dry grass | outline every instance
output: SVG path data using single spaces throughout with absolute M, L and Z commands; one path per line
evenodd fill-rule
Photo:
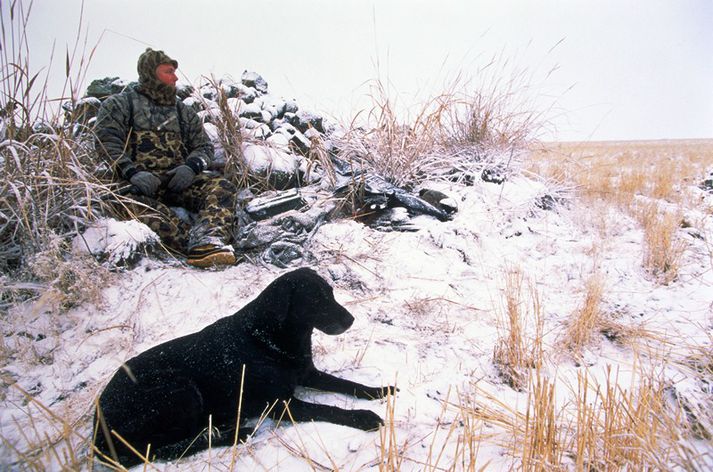
M 622 388 L 618 374 L 608 368 L 604 386 L 593 383 L 586 372 L 579 375 L 576 405 L 576 439 L 572 447 L 577 470 L 592 468 L 616 469 L 629 468 L 640 470 L 647 468 L 667 468 L 675 455 L 683 424 L 680 412 L 666 402 L 665 385 L 655 374 L 641 374 L 638 378 L 634 377 L 630 389 Z
M 389 394 L 386 398 L 386 411 L 385 426 L 379 429 L 378 453 L 379 461 L 379 471 L 396 471 L 400 470 L 405 458 L 404 453 L 408 446 L 407 440 L 401 443 L 399 441 L 396 428 L 395 413 L 395 407 L 396 397 Z
M 16 462 L 13 466 L 21 466 L 23 470 L 42 472 L 53 469 L 58 470 L 78 470 L 88 465 L 92 461 L 91 453 L 87 456 L 89 439 L 81 433 L 79 425 L 85 418 L 77 419 L 76 415 L 59 415 L 55 412 L 34 398 L 31 394 L 15 384 L 10 387 L 18 390 L 24 398 L 24 406 L 21 410 L 25 416 L 21 418 L 15 418 L 14 422 L 24 442 L 23 447 L 2 436 L 0 438 L 3 447 L 13 455 Z
M 539 175 L 576 185 L 580 196 L 589 199 L 602 199 L 624 208 L 632 204 L 637 195 L 682 204 L 690 203 L 689 197 L 682 186 L 701 183 L 705 175 L 705 171 L 713 165 L 713 140 L 692 140 L 685 141 L 598 142 L 586 143 L 553 143 L 532 148 L 528 168 Z
M 683 212 L 690 209 L 700 211 L 699 199 L 689 191 L 689 187 L 698 185 L 704 180 L 707 170 L 713 168 L 713 140 L 691 140 L 685 141 L 617 142 L 601 143 L 560 143 L 533 149 L 529 166 L 531 171 L 555 180 L 575 186 L 584 204 L 592 206 L 600 202 L 617 207 L 639 222 L 643 230 L 644 256 L 641 264 L 659 283 L 667 284 L 675 280 L 679 272 L 681 259 L 686 249 L 685 242 L 675 234 L 681 225 Z
M 608 368 L 603 384 L 597 384 L 586 370 L 579 374 L 576 395 L 570 402 L 558 404 L 555 400 L 556 381 L 548 379 L 538 368 L 530 372 L 525 409 L 521 410 L 513 403 L 504 401 L 497 395 L 476 387 L 472 394 L 480 399 L 465 405 L 451 405 L 456 409 L 465 413 L 473 423 L 487 426 L 491 432 L 488 442 L 499 444 L 513 459 L 512 469 L 521 470 L 667 470 L 670 464 L 677 464 L 685 470 L 704 470 L 706 458 L 698 453 L 686 440 L 690 435 L 683 410 L 667 400 L 665 385 L 655 373 L 637 370 L 629 388 L 622 387 L 618 374 Z
M 104 169 L 94 155 L 93 136 L 87 132 L 77 133 L 72 124 L 63 122 L 59 110 L 51 108 L 47 90 L 48 67 L 43 71 L 44 77 L 31 68 L 26 32 L 31 6 L 18 0 L 2 10 L 2 44 L 7 46 L 0 51 L 1 95 L 0 117 L 4 126 L 4 140 L 0 146 L 0 272 L 9 275 L 0 288 L 3 306 L 37 295 L 37 288 L 50 288 L 61 307 L 66 308 L 84 300 L 97 300 L 98 288 L 105 278 L 100 268 L 91 261 L 70 262 L 67 242 L 99 214 L 112 214 L 113 208 L 107 203 L 115 198 L 112 188 L 103 183 Z M 94 50 L 88 52 L 81 42 L 81 18 L 76 44 L 65 52 L 66 82 L 63 90 L 70 95 L 62 99 L 74 107 L 76 96 Z
M 548 379 L 541 369 L 532 369 L 527 377 L 526 404 L 524 412 L 511 402 L 505 401 L 498 395 L 474 386 L 472 392 L 466 397 L 475 398 L 452 406 L 466 418 L 465 422 L 477 425 L 480 430 L 485 426 L 490 433 L 486 436 L 481 436 L 478 440 L 499 445 L 512 460 L 511 469 L 531 471 L 566 470 L 565 449 L 567 441 L 565 423 L 560 417 L 562 413 L 557 407 L 554 394 L 556 387 L 555 382 Z
M 604 290 L 605 289 L 603 279 L 600 274 L 594 273 L 588 279 L 585 286 L 585 297 L 578 309 L 573 313 L 568 321 L 564 336 L 564 346 L 576 357 L 581 357 L 582 350 L 588 346 L 601 327 L 602 321 L 602 315 L 600 307 Z
M 558 422 L 555 398 L 555 382 L 545 377 L 540 369 L 535 369 L 530 377 L 529 393 L 524 420 L 524 429 L 522 438 L 515 442 L 521 446 L 521 470 L 532 471 L 562 470 L 564 433 L 563 429 Z
M 372 108 L 357 114 L 345 128 L 349 131 L 337 142 L 344 159 L 364 165 L 397 186 L 414 186 L 425 179 L 444 178 L 457 181 L 471 179 L 487 167 L 495 165 L 507 167 L 514 156 L 519 156 L 526 146 L 535 141 L 547 124 L 546 115 L 549 110 L 539 110 L 533 103 L 532 74 L 525 69 L 514 69 L 505 57 L 496 56 L 476 73 L 478 81 L 468 80 L 460 75 L 444 87 L 444 92 L 431 97 L 416 105 L 398 103 L 380 80 L 374 80 L 371 85 Z
M 231 108 L 225 91 L 218 80 L 212 78 L 207 82 L 216 90 L 217 96 L 216 100 L 218 107 L 217 109 L 209 109 L 211 116 L 211 121 L 215 124 L 218 131 L 218 139 L 225 154 L 225 166 L 223 169 L 223 174 L 240 188 L 245 188 L 249 186 L 248 177 L 248 170 L 243 158 L 242 145 L 243 140 L 239 118 L 235 110 Z
M 643 266 L 660 284 L 667 284 L 675 280 L 679 273 L 681 260 L 686 249 L 686 243 L 675 234 L 681 225 L 682 217 L 678 212 L 659 208 L 661 206 L 655 202 L 648 202 L 637 205 L 635 211 L 636 216 L 644 230 L 644 247 Z
M 528 285 L 529 299 L 524 299 L 523 287 L 524 279 L 520 270 L 508 270 L 505 274 L 505 286 L 504 293 L 505 305 L 497 319 L 498 337 L 493 355 L 493 361 L 504 379 L 509 385 L 518 390 L 522 389 L 526 384 L 528 376 L 528 369 L 541 367 L 543 357 L 543 349 L 542 345 L 543 327 L 542 311 L 538 294 L 533 285 Z
M 371 98 L 373 102 L 372 108 L 366 114 L 364 127 L 360 125 L 361 115 L 357 114 L 348 127 L 347 133 L 339 140 L 338 145 L 345 160 L 366 165 L 376 173 L 397 186 L 408 184 L 413 185 L 427 176 L 448 165 L 443 159 L 445 114 L 454 97 L 447 94 L 429 100 L 420 107 L 413 117 L 398 115 L 396 105 L 380 81 L 375 81 L 372 85 Z

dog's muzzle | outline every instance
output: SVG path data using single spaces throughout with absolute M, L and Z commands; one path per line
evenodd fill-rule
M 338 307 L 341 309 L 336 313 L 329 317 L 328 322 L 318 329 L 329 335 L 337 335 L 341 334 L 350 328 L 354 322 L 354 318 L 347 310 L 342 307 Z

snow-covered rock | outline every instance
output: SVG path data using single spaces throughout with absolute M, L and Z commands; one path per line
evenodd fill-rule
M 91 255 L 105 260 L 114 266 L 121 266 L 134 264 L 143 256 L 146 251 L 159 242 L 158 236 L 144 224 L 135 220 L 119 221 L 112 218 L 98 220 L 81 234 L 75 237 L 72 244 L 74 251 Z

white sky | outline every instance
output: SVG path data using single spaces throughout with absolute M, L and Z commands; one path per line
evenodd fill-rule
M 442 91 L 457 73 L 477 79 L 479 68 L 497 53 L 531 74 L 527 82 L 536 91 L 529 94 L 538 104 L 556 102 L 552 120 L 559 140 L 657 139 L 662 138 L 713 138 L 713 4 L 710 0 L 632 1 L 609 0 L 529 1 L 439 0 L 319 0 L 315 1 L 267 0 L 248 2 L 240 0 L 86 0 L 83 24 L 90 48 L 100 42 L 87 74 L 88 80 L 108 76 L 136 79 L 136 59 L 147 45 L 164 51 L 179 61 L 185 81 L 195 82 L 201 75 L 230 76 L 238 79 L 245 68 L 260 73 L 268 81 L 271 93 L 296 100 L 304 108 L 343 118 L 364 106 L 367 80 L 379 78 L 390 84 L 389 93 L 404 105 L 419 102 L 415 97 Z M 29 26 L 32 67 L 47 65 L 51 44 L 56 41 L 55 70 L 64 73 L 64 48 L 73 46 L 79 22 L 80 0 L 35 0 Z M 0 0 L 5 11 L 9 0 Z

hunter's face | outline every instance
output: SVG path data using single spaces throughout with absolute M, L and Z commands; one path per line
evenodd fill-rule
M 156 69 L 156 78 L 162 83 L 170 86 L 174 88 L 178 79 L 176 75 L 176 69 L 173 65 L 169 64 L 160 64 Z

